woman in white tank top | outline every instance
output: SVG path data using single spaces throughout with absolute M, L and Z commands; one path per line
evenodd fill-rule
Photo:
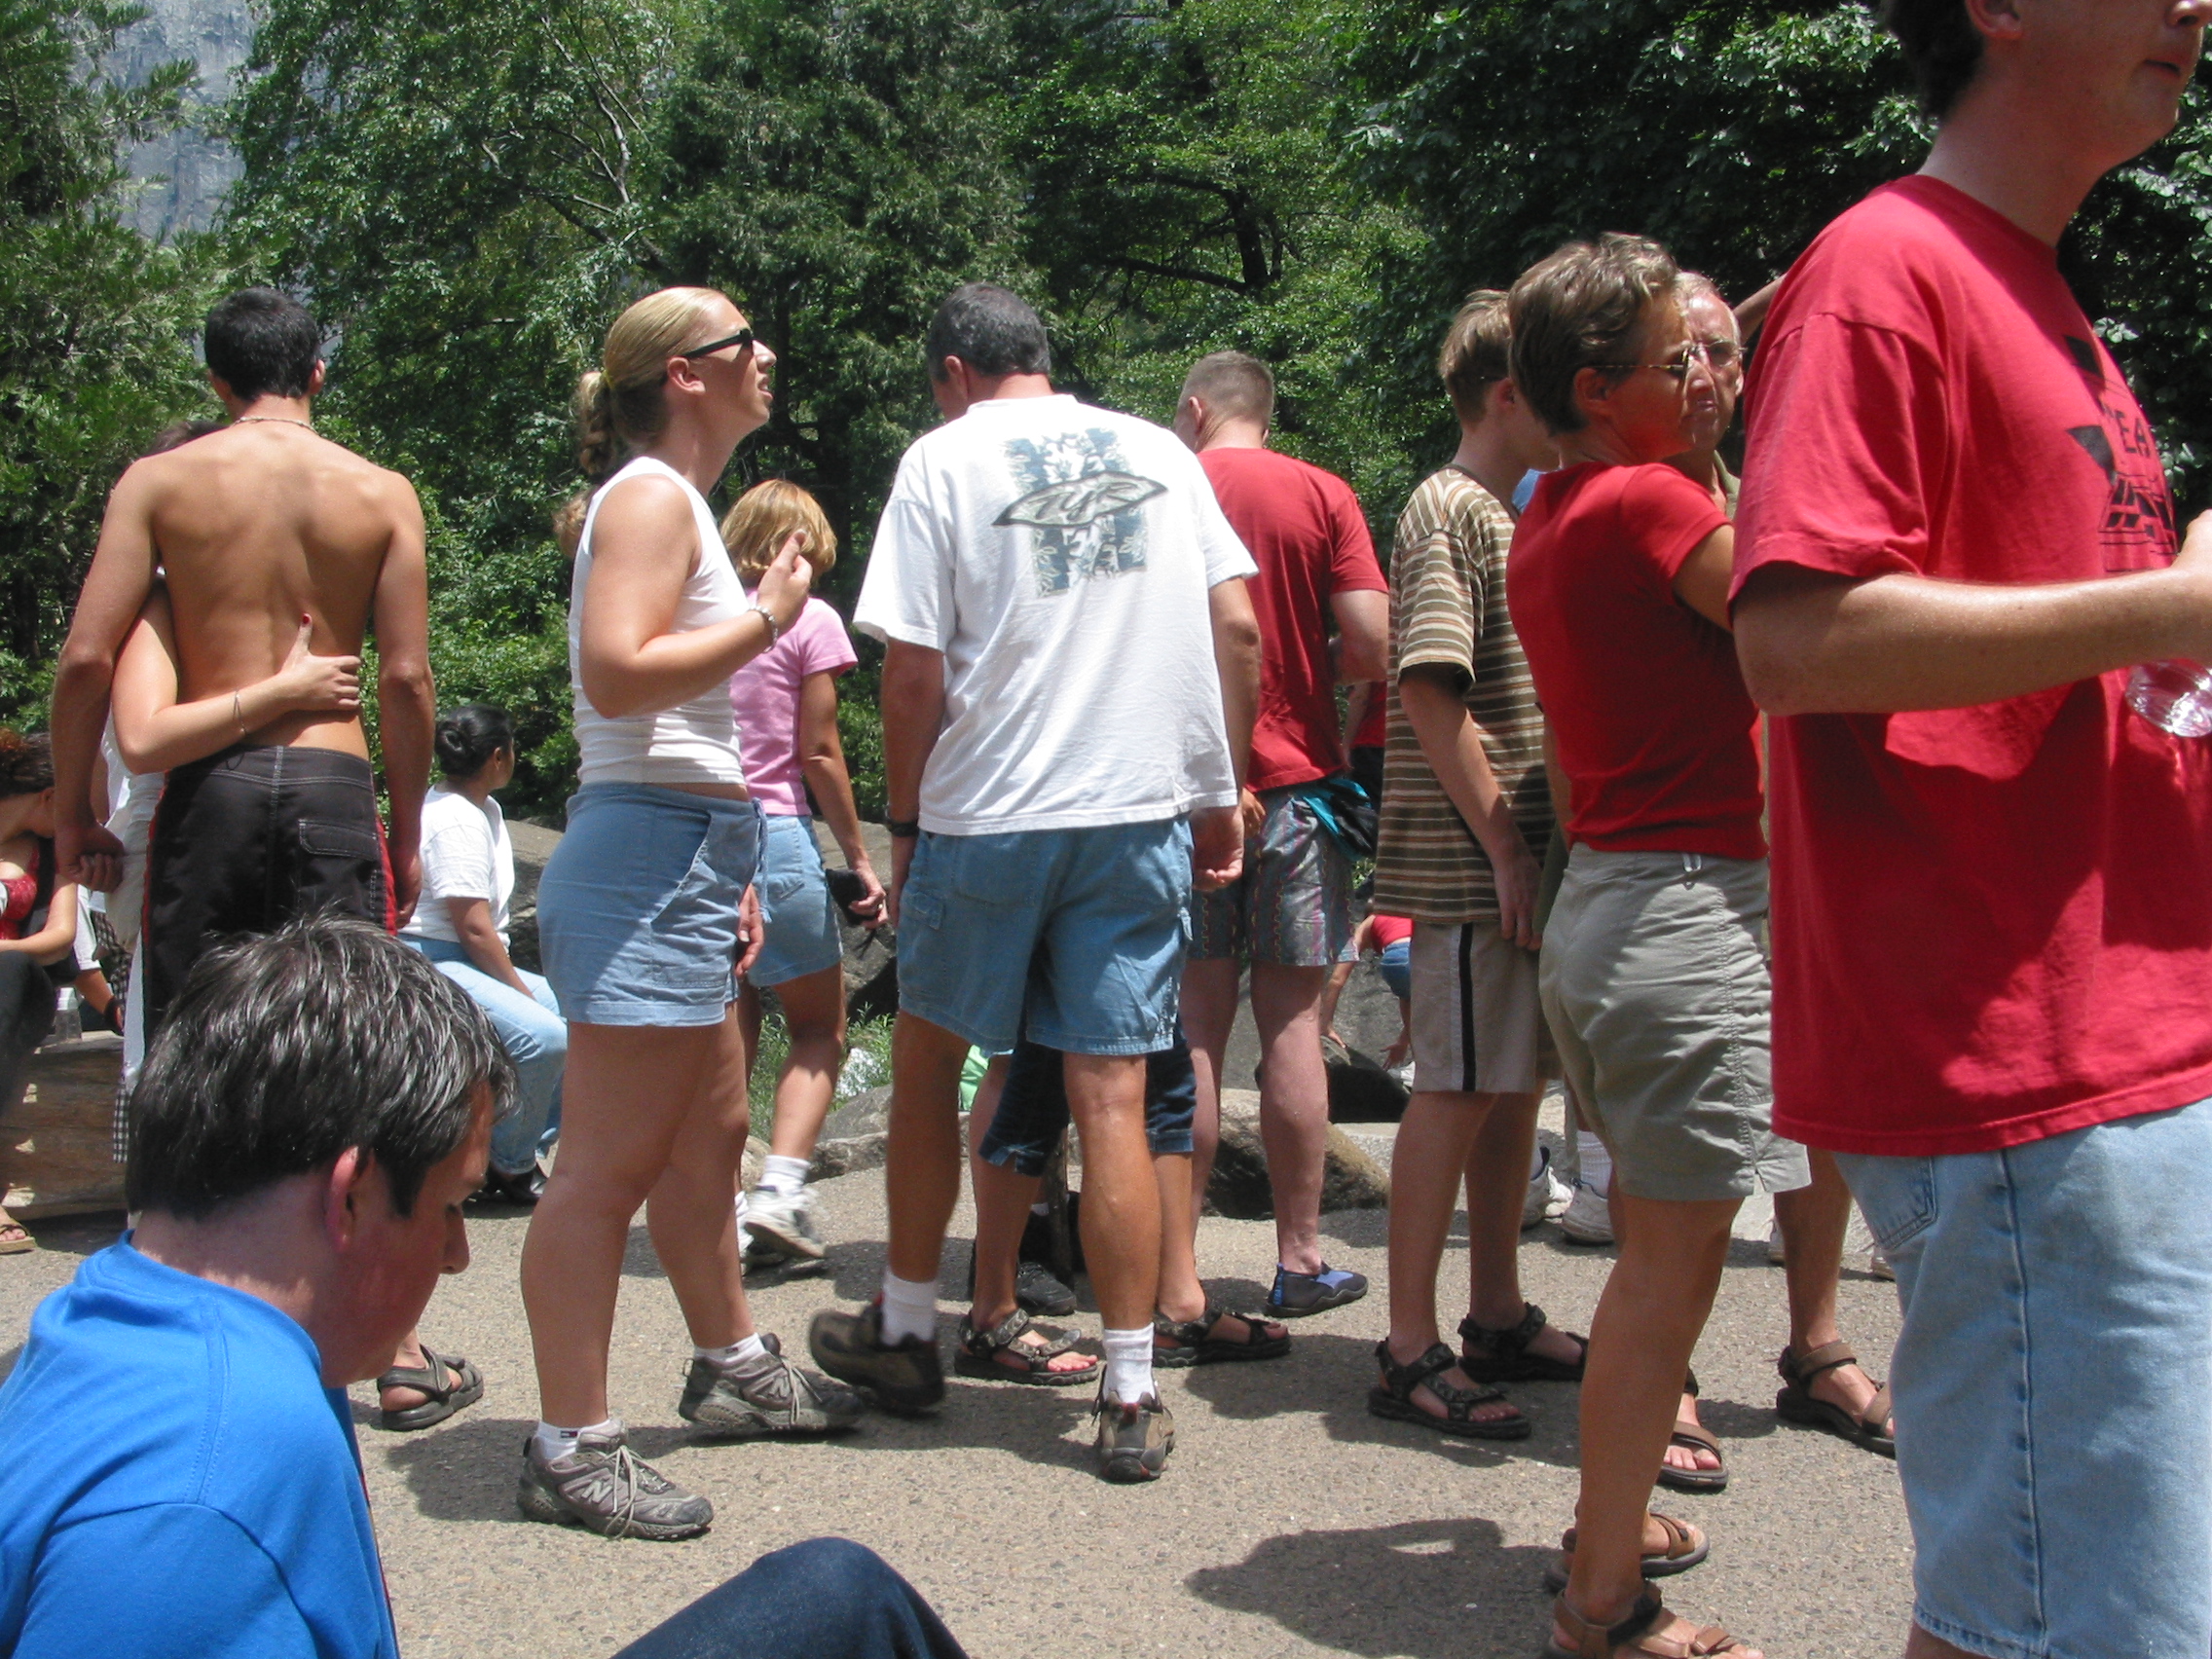
M 746 790 L 726 682 L 798 617 L 810 576 L 793 544 L 783 547 L 748 601 L 706 502 L 738 442 L 767 420 L 773 355 L 727 298 L 709 289 L 668 289 L 633 304 L 608 331 L 601 371 L 584 376 L 577 397 L 580 461 L 595 485 L 577 535 L 569 635 L 582 784 L 537 895 L 543 968 L 570 1026 L 561 1150 L 523 1250 L 522 1283 L 536 1361 L 543 1418 L 525 1452 L 518 1502 L 528 1518 L 580 1524 L 607 1534 L 673 1538 L 704 1531 L 714 1509 L 634 1459 L 607 1398 L 607 1360 L 629 1224 L 641 1204 L 695 1346 L 680 1415 L 724 1436 L 843 1427 L 860 1412 L 852 1391 L 795 1370 L 756 1334 L 743 1289 L 733 1212 L 747 1129 L 743 1035 L 732 1011 L 736 976 L 759 947 L 761 928 L 750 889 L 759 845 L 758 814 Z

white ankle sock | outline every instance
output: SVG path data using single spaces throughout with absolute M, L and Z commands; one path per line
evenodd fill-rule
M 1609 1153 L 1599 1136 L 1590 1131 L 1577 1129 L 1577 1143 L 1581 1182 L 1590 1187 L 1601 1197 L 1608 1196 L 1612 1163 Z
M 726 1372 L 766 1352 L 760 1335 L 756 1333 L 726 1346 L 714 1348 L 694 1346 L 694 1356 Z
M 803 1189 L 810 1167 L 809 1160 L 770 1155 L 764 1159 L 758 1185 L 783 1197 L 796 1197 Z
M 907 1281 L 896 1276 L 887 1266 L 882 1276 L 883 1316 L 882 1332 L 885 1342 L 894 1345 L 909 1337 L 935 1341 L 938 1293 L 938 1280 Z
M 1153 1373 L 1154 1332 L 1150 1325 L 1130 1330 L 1105 1330 L 1103 1334 L 1107 1369 L 1105 1386 L 1108 1397 L 1121 1404 L 1136 1404 L 1148 1398 L 1154 1393 Z
M 619 1435 L 622 1431 L 621 1419 L 610 1417 L 601 1422 L 581 1428 L 560 1428 L 542 1420 L 537 1423 L 533 1438 L 542 1456 L 548 1461 L 572 1452 L 579 1434 L 591 1433 Z

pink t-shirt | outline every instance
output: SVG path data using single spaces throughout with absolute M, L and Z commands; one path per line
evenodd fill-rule
M 807 676 L 818 673 L 840 674 L 855 665 L 858 659 L 840 615 L 825 601 L 809 597 L 798 618 L 774 646 L 741 667 L 730 680 L 729 692 L 739 734 L 748 788 L 766 815 L 805 816 L 808 808 L 798 753 L 798 718 L 801 688 Z

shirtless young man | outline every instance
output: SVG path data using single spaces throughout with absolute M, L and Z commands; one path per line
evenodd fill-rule
M 295 915 L 333 908 L 391 928 L 411 910 L 419 885 L 418 824 L 431 751 L 434 694 L 427 659 L 424 521 L 411 485 L 314 433 L 309 412 L 324 379 L 316 323 L 295 300 L 264 287 L 230 296 L 209 313 L 204 338 L 209 379 L 233 424 L 132 465 L 116 486 L 55 678 L 53 729 L 57 788 L 56 852 L 65 878 L 111 885 L 121 845 L 92 819 L 88 785 L 107 710 L 117 656 L 162 569 L 173 616 L 181 703 L 237 692 L 277 670 L 310 617 L 316 654 L 358 654 L 372 621 L 379 649 L 380 726 L 392 817 L 387 835 L 377 823 L 375 781 L 356 713 L 296 710 L 249 730 L 242 715 L 233 747 L 168 772 L 153 830 L 145 929 L 146 1011 L 149 1036 L 199 955 L 225 935 L 266 932 Z

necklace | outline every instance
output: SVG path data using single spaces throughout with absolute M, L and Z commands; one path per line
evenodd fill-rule
M 286 417 L 261 416 L 245 416 L 237 418 L 235 424 L 257 423 L 290 424 L 313 431 L 311 422 Z

